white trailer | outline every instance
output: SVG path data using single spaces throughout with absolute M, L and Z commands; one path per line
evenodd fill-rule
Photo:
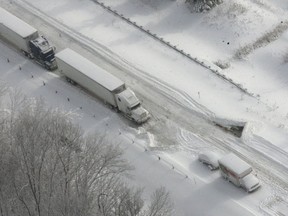
M 220 171 L 223 178 L 231 182 L 236 186 L 244 188 L 247 192 L 251 192 L 255 190 L 260 187 L 260 183 L 258 179 L 252 173 L 253 170 L 251 166 L 247 163 L 232 153 L 231 153 L 227 155 L 218 160 Z
M 56 54 L 56 58 L 60 72 L 64 74 L 67 80 L 71 83 L 76 83 L 83 87 L 99 98 L 121 112 L 127 117 L 132 120 L 138 123 L 142 123 L 146 121 L 150 116 L 147 110 L 142 107 L 140 102 L 132 90 L 126 87 L 125 83 L 111 74 L 96 65 L 71 49 L 68 48 Z
M 46 68 L 52 70 L 57 67 L 54 55 L 54 47 L 50 46 L 47 40 L 44 36 L 40 36 L 37 30 L 20 19 L 2 8 L 0 8 L 0 38 L 8 42 L 21 51 L 27 56 L 31 58 L 35 58 L 35 60 Z

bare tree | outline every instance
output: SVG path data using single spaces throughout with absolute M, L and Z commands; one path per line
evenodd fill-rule
M 16 158 L 19 165 L 16 173 L 12 182 L 15 196 L 22 207 L 27 213 L 27 215 L 46 215 L 51 209 L 51 197 L 55 197 L 56 191 L 59 196 L 59 179 L 63 179 L 60 175 L 61 171 L 65 170 L 60 160 L 65 161 L 74 150 L 71 150 L 71 142 L 69 147 L 63 143 L 63 135 L 68 135 L 73 142 L 79 144 L 77 140 L 80 136 L 80 132 L 78 127 L 74 126 L 69 118 L 65 117 L 65 113 L 55 110 L 46 109 L 42 101 L 36 101 L 32 102 L 27 100 L 22 104 L 21 109 L 12 106 L 9 137 L 10 143 L 10 153 Z M 65 149 L 60 154 L 60 148 Z M 23 214 L 23 210 L 19 208 L 21 213 Z M 13 102 L 12 105 L 17 104 Z
M 100 211 L 104 211 L 104 208 L 99 208 L 99 202 L 108 197 L 114 189 L 118 187 L 122 175 L 127 174 L 132 168 L 122 156 L 124 152 L 116 145 L 112 145 L 110 141 L 105 136 L 95 133 L 88 136 L 83 139 L 81 151 L 77 154 L 77 167 L 74 182 L 76 201 L 75 206 L 78 206 L 78 210 L 77 215 L 94 215 Z M 106 204 L 105 208 L 110 205 Z M 100 207 L 103 207 L 102 203 Z
M 111 137 L 96 133 L 85 136 L 80 128 L 72 122 L 71 116 L 66 112 L 55 109 L 47 109 L 42 100 L 31 100 L 26 98 L 17 100 L 18 97 L 16 93 L 11 100 L 10 111 L 0 115 L 0 142 L 0 216 L 17 216 L 21 215 L 38 216 L 90 216 L 94 215 L 105 216 L 156 216 L 169 215 L 170 207 L 169 195 L 163 188 L 156 191 L 151 200 L 149 211 L 144 209 L 144 202 L 141 197 L 142 189 L 129 188 L 124 182 L 123 176 L 129 175 L 129 171 L 133 168 L 123 157 L 123 152 Z
M 13 189 L 12 185 L 10 184 L 13 180 L 16 175 L 17 170 L 19 165 L 17 158 L 15 158 L 11 151 L 10 140 L 10 120 L 11 112 L 6 102 L 2 104 L 2 102 L 7 94 L 8 90 L 4 83 L 0 82 L 0 99 L 1 97 L 0 104 L 0 141 L 1 145 L 0 146 L 0 215 L 3 216 L 11 215 L 11 206 L 14 202 L 14 198 Z
M 106 216 L 110 215 L 125 216 L 140 216 L 144 203 L 143 199 L 141 198 L 142 194 L 142 189 L 135 189 L 127 187 L 126 185 L 120 182 L 117 183 L 113 189 L 114 190 L 109 190 L 107 194 L 102 194 L 102 196 L 101 201 L 99 198 L 99 207 L 101 215 Z
M 168 216 L 172 215 L 173 211 L 173 204 L 170 197 L 169 192 L 163 187 L 158 188 L 153 194 L 151 198 L 151 202 L 149 207 L 148 210 L 147 216 Z

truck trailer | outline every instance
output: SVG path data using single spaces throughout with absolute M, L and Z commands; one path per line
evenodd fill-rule
M 26 56 L 33 59 L 38 63 L 45 67 L 45 68 L 49 70 L 53 70 L 57 68 L 57 65 L 55 59 L 55 47 L 51 46 L 48 41 L 45 37 L 39 34 L 37 30 L 20 19 L 2 8 L 0 8 L 0 39 L 4 40 L 11 44 L 19 50 Z
M 218 160 L 220 170 L 221 174 L 225 180 L 227 180 L 235 185 L 239 187 L 241 187 L 248 192 L 251 192 L 255 190 L 260 187 L 260 183 L 258 179 L 252 173 L 253 170 L 251 166 L 247 163 L 232 153 L 231 153 L 227 155 Z
M 118 111 L 122 112 L 126 117 L 140 124 L 148 120 L 150 116 L 147 110 L 142 107 L 139 100 L 131 89 L 126 87 L 125 83 L 119 79 L 96 65 L 71 49 L 67 48 L 59 52 L 55 55 L 60 73 L 64 74 L 68 82 L 74 84 L 78 84 L 96 96 L 101 99 L 106 103 L 109 104 Z

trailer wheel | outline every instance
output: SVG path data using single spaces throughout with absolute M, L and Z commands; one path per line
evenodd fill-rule
M 70 83 L 71 83 L 71 79 L 67 77 L 66 76 L 66 81 Z
M 30 59 L 34 59 L 33 54 L 29 53 L 31 54 L 28 54 L 28 58 Z
M 24 56 L 28 57 L 28 53 L 23 50 L 20 51 L 22 52 Z
M 74 85 L 78 84 L 74 81 L 70 79 L 70 83 L 73 85 Z

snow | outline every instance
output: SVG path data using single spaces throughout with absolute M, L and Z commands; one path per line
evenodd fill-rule
M 42 97 L 51 107 L 58 107 L 75 113 L 75 122 L 79 123 L 86 132 L 101 131 L 120 142 L 125 151 L 125 157 L 135 166 L 134 179 L 127 180 L 133 185 L 145 187 L 145 198 L 159 186 L 165 186 L 170 192 L 175 204 L 176 215 L 264 215 L 287 214 L 287 182 L 288 157 L 287 150 L 287 99 L 287 77 L 285 72 L 287 65 L 287 33 L 285 22 L 282 34 L 277 33 L 274 40 L 255 49 L 240 59 L 234 55 L 245 46 L 252 46 L 262 35 L 272 31 L 287 19 L 287 4 L 285 0 L 260 0 L 226 1 L 218 7 L 206 14 L 191 14 L 182 0 L 172 1 L 148 1 L 108 0 L 102 1 L 135 22 L 209 65 L 214 66 L 219 63 L 230 66 L 218 71 L 232 81 L 225 81 L 214 73 L 173 50 L 100 7 L 92 1 L 73 0 L 51 1 L 16 0 L 10 1 L 1 0 L 0 5 L 17 14 L 45 35 L 57 48 L 57 52 L 69 47 L 122 80 L 132 88 L 153 117 L 148 123 L 140 127 L 136 127 L 116 113 L 107 108 L 103 103 L 79 88 L 68 84 L 57 75 L 46 71 L 0 42 L 0 53 L 1 77 L 9 87 L 19 89 L 30 97 Z M 241 155 L 243 159 L 251 164 L 263 186 L 254 193 L 248 195 L 243 191 L 223 180 L 218 172 L 212 172 L 202 166 L 197 160 L 198 153 L 207 149 L 225 154 L 231 151 Z M 208 122 L 221 122 L 226 125 L 235 123 L 245 125 L 243 136 L 239 139 L 219 130 Z M 231 83 L 237 83 L 251 92 L 251 97 Z
M 15 32 L 23 38 L 25 38 L 37 32 L 37 30 L 31 26 L 24 22 L 20 19 L 10 13 L 2 8 L 0 8 L 0 24 L 5 26 Z
M 263 106 L 262 101 L 257 98 L 252 98 L 240 92 L 228 83 L 219 83 L 215 75 L 210 71 L 171 51 L 171 49 L 160 44 L 153 39 L 124 22 L 116 18 L 111 14 L 106 12 L 94 3 L 90 2 L 80 5 L 77 0 L 73 0 L 62 4 L 69 9 L 60 12 L 52 7 L 49 2 L 43 1 L 37 1 L 34 5 L 40 8 L 53 17 L 84 35 L 108 47 L 120 56 L 135 65 L 154 79 L 159 80 L 167 85 L 179 94 L 185 93 L 187 95 L 180 95 L 182 103 L 188 103 L 188 106 L 192 107 L 199 103 L 217 115 L 216 116 L 239 121 L 255 120 L 255 113 L 267 113 L 267 118 L 275 124 L 278 124 L 274 120 L 288 122 L 283 117 L 285 108 L 284 106 L 281 114 L 271 113 L 269 109 L 273 105 Z M 236 48 L 231 49 L 231 46 L 239 47 L 247 41 L 257 38 L 257 34 L 261 34 L 270 27 L 280 20 L 272 13 L 262 9 L 254 10 L 249 8 L 251 5 L 246 0 L 244 5 L 233 2 L 226 2 L 224 6 L 217 10 L 226 10 L 231 7 L 235 7 L 236 13 L 242 6 L 249 15 L 258 18 L 255 22 L 250 22 L 244 17 L 242 22 L 235 18 L 225 17 L 228 22 L 223 24 L 221 18 L 221 27 L 225 26 L 229 27 L 237 22 L 233 30 L 214 28 L 215 16 L 223 15 L 225 11 L 212 11 L 213 14 L 208 14 L 203 17 L 196 15 L 189 17 L 189 29 L 185 31 L 184 27 L 188 25 L 188 11 L 184 10 L 184 6 L 176 1 L 176 2 L 162 10 L 163 16 L 157 15 L 158 9 L 153 17 L 154 22 L 161 23 L 161 28 L 157 25 L 161 29 L 168 29 L 170 25 L 181 27 L 178 31 L 181 36 L 176 35 L 177 43 L 170 39 L 171 35 L 174 36 L 174 33 L 155 32 L 160 35 L 168 41 L 178 46 L 184 36 L 185 51 L 198 58 L 212 63 L 218 61 L 216 57 L 211 58 L 207 53 L 211 54 L 216 51 L 215 56 L 221 56 L 228 54 L 227 58 L 231 58 Z M 240 79 L 247 69 L 235 68 L 233 61 L 233 65 L 223 73 L 231 78 L 237 83 L 241 83 L 245 87 L 249 87 Z M 126 2 L 132 8 L 131 12 L 125 10 L 121 11 L 121 5 L 125 5 L 125 1 L 118 2 L 119 6 L 114 8 L 144 26 L 146 24 L 141 22 L 144 18 L 150 21 L 149 17 L 145 16 L 148 11 L 138 20 L 138 16 L 134 15 L 133 10 L 138 11 L 133 6 Z M 232 36 L 239 43 L 232 43 L 232 38 L 229 45 L 223 46 L 223 38 L 237 34 L 233 31 L 239 32 L 240 37 Z M 182 23 L 182 27 L 171 21 L 176 18 L 170 14 L 172 13 L 184 14 L 183 20 L 177 20 Z M 264 85 L 257 85 L 260 89 L 270 83 L 267 76 L 264 82 L 258 82 Z M 206 38 L 213 34 L 222 34 L 211 39 L 219 39 L 217 43 Z M 117 2 L 113 1 L 105 1 L 105 4 L 113 6 Z M 144 27 L 154 32 L 154 28 L 151 27 L 151 20 L 150 24 Z M 261 72 L 256 78 L 264 77 Z M 71 13 L 78 19 L 71 19 Z M 127 31 L 133 33 L 126 37 Z M 166 17 L 167 21 L 162 21 L 163 17 Z M 215 45 L 221 43 L 221 46 L 214 47 Z M 205 52 L 205 55 L 201 56 L 201 52 Z M 231 104 L 238 104 L 232 108 Z M 225 94 L 225 99 L 220 96 Z M 250 29 L 254 29 L 252 35 Z M 208 40 L 212 44 L 206 44 Z M 197 55 L 191 52 L 197 51 Z M 260 94 L 256 90 L 255 95 Z M 220 26 L 220 19 L 217 25 Z M 261 26 L 256 24 L 261 22 Z M 191 40 L 191 34 L 194 36 Z M 246 30 L 243 26 L 247 26 Z M 225 111 L 229 108 L 229 112 Z
M 68 48 L 59 52 L 55 55 L 56 57 L 74 68 L 78 71 L 79 71 L 86 76 L 92 79 L 101 85 L 106 88 L 111 92 L 120 87 L 124 85 L 125 85 L 124 82 L 104 70 L 91 62 L 90 61 L 74 51 Z M 66 68 L 62 68 L 63 71 Z
M 133 107 L 139 104 L 139 100 L 134 93 L 130 88 L 127 88 L 126 90 L 119 93 L 118 96 L 120 98 L 122 98 L 126 100 L 125 103 L 126 101 L 128 106 L 129 105 L 131 107 Z
M 215 152 L 209 151 L 203 151 L 205 152 L 200 152 L 198 156 L 200 162 L 200 160 L 202 160 L 207 163 L 213 165 L 212 169 L 213 168 L 218 168 L 219 166 L 218 161 L 221 157 L 220 155 Z
M 251 166 L 232 153 L 228 153 L 230 154 L 226 155 L 220 159 L 219 160 L 219 164 L 221 164 L 225 167 L 234 172 L 237 176 L 242 177 L 243 173 L 248 174 L 247 171 L 247 170 L 251 170 L 252 172 Z
M 243 179 L 242 177 L 243 183 L 246 189 L 251 192 L 257 189 L 261 186 L 259 181 L 253 174 L 250 174 L 246 175 Z

